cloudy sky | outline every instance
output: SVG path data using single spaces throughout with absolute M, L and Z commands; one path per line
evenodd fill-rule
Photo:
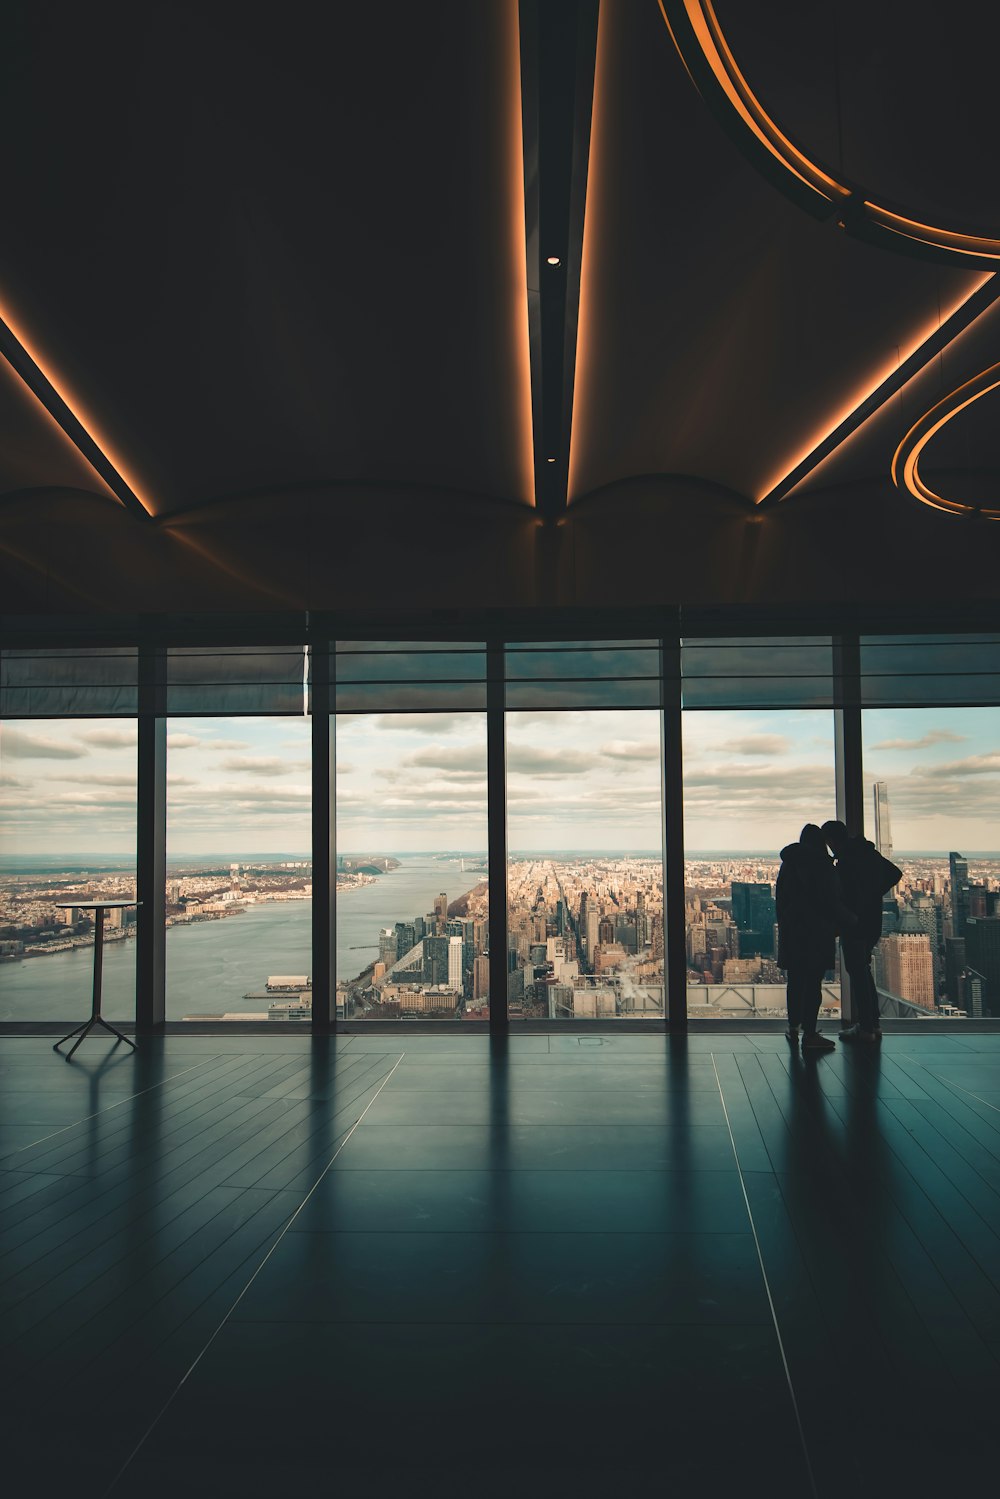
M 656 712 L 588 711 L 570 712 L 513 712 L 507 722 L 508 840 L 510 849 L 659 849 L 659 721 Z M 436 849 L 485 850 L 487 840 L 485 715 L 479 714 L 341 716 L 338 725 L 338 848 L 345 852 Z
M 512 712 L 508 721 L 508 835 L 511 849 L 655 850 L 659 845 L 659 722 L 655 711 Z M 404 852 L 425 849 L 486 850 L 486 750 L 484 714 L 454 714 L 341 715 L 338 730 L 338 845 L 342 852 Z M 834 814 L 833 715 L 829 710 L 692 712 L 685 715 L 685 814 L 687 850 L 768 851 L 794 837 L 805 820 L 821 821 Z M 309 725 L 305 719 L 172 719 L 169 728 L 168 853 L 173 856 L 308 853 L 310 832 Z M 122 720 L 41 721 L 0 724 L 0 846 L 6 856 L 129 854 L 135 843 L 135 727 Z M 870 710 L 864 717 L 866 802 L 870 829 L 871 783 L 884 778 L 889 787 L 894 846 L 898 850 L 1000 851 L 1000 709 Z

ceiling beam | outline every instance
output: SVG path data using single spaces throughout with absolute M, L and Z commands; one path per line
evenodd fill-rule
M 544 519 L 555 519 L 566 510 L 587 181 L 597 39 L 599 0 L 519 0 L 519 16 L 528 308 L 531 372 L 535 502 Z
M 151 513 L 95 439 L 83 424 L 7 323 L 0 317 L 0 353 L 77 449 L 129 512 L 143 521 L 153 520 Z
M 863 400 L 757 502 L 758 509 L 765 510 L 781 502 L 810 474 L 937 356 L 1000 299 L 1000 272 L 987 278 L 927 339 Z

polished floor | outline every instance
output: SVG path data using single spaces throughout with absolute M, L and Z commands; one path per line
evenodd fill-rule
M 611 1495 L 934 1496 L 995 1491 L 1000 1465 L 995 1436 L 1000 1380 L 1000 1036 L 925 1028 L 886 1037 L 881 1050 L 801 1059 L 776 1032 L 691 1037 L 522 1035 L 498 1051 L 485 1036 L 348 1035 L 323 1043 L 291 1035 L 176 1037 L 143 1042 L 135 1055 L 95 1037 L 66 1063 L 43 1037 L 0 1039 L 0 1327 L 5 1375 L 4 1466 L 17 1496 L 400 1495 Z

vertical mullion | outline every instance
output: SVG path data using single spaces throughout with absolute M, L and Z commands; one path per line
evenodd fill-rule
M 673 1029 L 684 1030 L 687 1026 L 687 964 L 686 957 L 681 684 L 680 640 L 675 636 L 660 641 L 662 698 L 661 813 L 663 832 L 663 906 L 665 1011 L 666 1023 Z
M 311 1023 L 314 1034 L 328 1034 L 336 1025 L 336 853 L 335 730 L 331 711 L 335 654 L 328 639 L 311 643 L 310 701 L 312 761 L 311 776 L 312 798 L 312 1002 Z
M 844 823 L 852 836 L 863 835 L 864 821 L 860 641 L 856 633 L 834 637 L 833 647 L 836 799 L 836 817 Z M 841 965 L 842 1024 L 850 1025 L 855 1018 L 849 978 Z
M 490 1030 L 492 1036 L 506 1036 L 508 1029 L 508 947 L 505 737 L 505 704 L 504 651 L 502 642 L 488 641 L 487 646 L 487 744 L 489 915 L 489 996 Z
M 165 648 L 143 642 L 139 648 L 139 699 L 137 765 L 137 829 L 136 852 L 138 910 L 136 950 L 136 1029 L 145 1033 L 163 1026 L 165 1019 L 166 817 L 166 757 Z

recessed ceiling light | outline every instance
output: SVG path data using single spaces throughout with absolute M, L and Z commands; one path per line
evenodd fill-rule
M 555 463 L 556 461 L 555 457 L 548 457 L 546 461 L 549 463 Z
M 558 266 L 561 264 L 561 260 L 559 256 L 553 256 L 555 255 L 547 257 L 547 264 L 551 266 Z

